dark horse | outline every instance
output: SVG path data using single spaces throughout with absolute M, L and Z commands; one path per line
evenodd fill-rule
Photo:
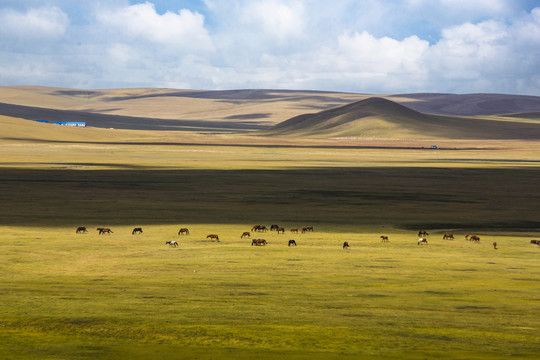
M 88 232 L 86 228 L 87 227 L 78 227 L 76 231 L 76 233 L 84 233 Z
M 313 227 L 309 226 L 311 227 L 303 227 L 301 231 L 303 233 L 310 231 L 312 232 L 314 231 Z
M 288 242 L 288 246 L 297 246 L 296 241 L 294 240 L 289 240 Z
M 142 228 L 138 227 L 139 228 L 134 228 L 132 232 L 132 235 L 136 234 L 139 233 L 137 234 L 142 234 L 143 232 Z
M 348 242 L 344 242 L 343 245 L 343 249 L 349 249 L 350 247 Z
M 452 233 L 445 233 L 443 236 L 443 240 L 450 239 L 454 239 L 454 237 Z
M 285 229 L 283 227 L 279 227 L 277 230 L 278 235 L 280 232 L 282 233 L 285 233 Z
M 271 225 L 270 230 L 271 231 L 277 230 L 281 227 L 278 226 L 280 225 L 275 224 Z
M 241 238 L 247 237 L 251 237 L 251 236 L 250 232 L 246 231 L 247 232 L 243 232 L 241 236 Z
M 99 235 L 108 234 L 110 234 L 114 232 L 109 228 L 97 228 L 98 232 L 99 230 Z
M 389 240 L 388 236 L 383 235 L 381 236 L 380 237 L 382 242 L 389 242 Z
M 476 235 L 472 235 L 471 237 L 470 235 L 469 241 L 478 242 L 480 242 L 480 237 L 479 237 Z
M 251 246 L 252 245 L 253 247 L 253 245 L 258 246 L 266 245 L 267 243 L 265 239 L 254 239 L 253 238 Z
M 424 237 L 430 234 L 425 230 L 421 230 L 418 232 L 418 236 L 420 237 Z
M 186 228 L 181 228 L 178 233 L 178 235 L 189 235 L 190 233 L 188 229 Z
M 206 236 L 207 240 L 209 238 L 212 240 L 214 240 L 218 242 L 219 242 L 219 236 L 215 234 L 210 234 Z

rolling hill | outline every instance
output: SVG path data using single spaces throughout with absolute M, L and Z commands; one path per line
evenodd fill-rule
M 270 135 L 351 137 L 376 138 L 443 138 L 466 139 L 540 139 L 540 123 L 501 121 L 494 118 L 478 117 L 465 117 L 424 114 L 397 103 L 381 97 L 372 97 L 360 101 L 326 110 L 313 114 L 306 114 L 294 117 L 263 132 Z
M 212 91 L 202 90 L 155 89 L 121 89 L 87 90 L 24 86 L 0 87 L 0 116 L 12 119 L 9 126 L 0 127 L 0 138 L 18 138 L 15 133 L 33 133 L 29 131 L 18 130 L 15 120 L 84 121 L 90 128 L 137 130 L 141 135 L 154 132 L 214 134 L 244 134 L 315 138 L 338 138 L 342 137 L 388 139 L 446 138 L 451 139 L 539 139 L 540 97 L 532 96 L 496 94 L 414 94 L 374 95 L 336 92 L 256 89 Z M 41 132 L 46 127 L 23 125 L 27 129 L 34 129 Z

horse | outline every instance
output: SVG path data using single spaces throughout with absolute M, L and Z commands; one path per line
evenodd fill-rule
M 277 230 L 278 235 L 280 232 L 282 233 L 285 233 L 285 229 L 283 227 L 279 227 Z
M 531 240 L 530 243 L 533 244 L 540 245 L 540 240 Z
M 165 244 L 167 244 L 171 247 L 176 247 L 180 244 L 176 243 L 178 242 L 174 240 L 170 241 L 166 241 Z
M 144 233 L 143 232 L 142 228 L 138 227 L 139 228 L 134 228 L 132 232 L 132 236 L 133 235 L 137 233 L 140 234 Z
M 497 249 L 497 242 L 493 242 L 493 246 L 496 251 Z
M 418 232 L 418 236 L 421 237 L 427 236 L 430 234 L 425 230 L 421 230 Z
M 450 239 L 454 239 L 454 237 L 452 233 L 445 233 L 443 236 L 443 240 Z
M 99 230 L 99 235 L 106 234 L 110 234 L 114 232 L 109 228 L 97 228 L 98 232 Z
M 298 229 L 297 228 L 294 228 L 290 229 L 291 233 L 298 233 Z
M 296 241 L 294 240 L 289 240 L 288 243 L 289 248 L 291 246 L 297 246 Z
M 280 225 L 275 224 L 271 225 L 270 230 L 271 231 L 277 230 L 281 227 L 278 226 Z
M 250 230 L 252 231 L 256 231 L 263 232 L 268 231 L 268 228 L 266 226 L 262 225 L 256 225 Z
M 251 245 L 260 246 L 266 245 L 267 243 L 265 239 L 253 239 Z
M 206 236 L 207 240 L 209 238 L 212 240 L 217 240 L 215 241 L 219 242 L 219 236 L 215 234 L 210 234 Z
M 480 237 L 476 236 L 477 235 L 473 235 L 471 236 L 470 236 L 469 240 L 472 241 L 476 242 L 480 242 Z
M 244 232 L 243 232 L 241 236 L 241 238 L 248 237 L 252 236 L 251 235 L 250 232 L 246 232 L 248 231 Z
M 343 249 L 349 249 L 350 247 L 348 242 L 346 240 L 343 244 Z
M 422 245 L 424 244 L 428 245 L 427 239 L 425 238 L 419 238 L 418 241 L 418 245 Z
M 76 233 L 84 233 L 88 232 L 86 228 L 87 227 L 81 227 L 83 226 L 79 227 L 78 227 L 76 231 Z
M 468 240 L 469 240 L 470 235 L 469 234 L 465 234 L 465 239 Z
M 382 242 L 389 242 L 389 240 L 388 236 L 383 235 L 381 236 L 380 237 Z
M 314 232 L 313 227 L 302 227 L 302 228 L 301 232 L 304 233 L 309 231 L 313 232 L 313 230 Z
M 188 229 L 189 228 L 181 228 L 178 233 L 178 235 L 189 235 L 190 233 Z

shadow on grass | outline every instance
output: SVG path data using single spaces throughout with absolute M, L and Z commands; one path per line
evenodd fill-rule
M 287 226 L 320 225 L 347 228 L 371 226 L 376 227 L 412 229 L 425 228 L 456 229 L 463 228 L 529 230 L 540 228 L 540 223 L 537 218 L 540 208 L 540 197 L 537 191 L 537 181 L 540 176 L 540 169 L 482 169 L 390 168 L 336 168 L 289 170 L 145 170 L 139 169 L 109 170 L 34 170 L 3 168 L 0 173 L 0 225 L 52 226 L 97 224 L 120 225 L 145 224 L 244 223 L 249 225 L 279 223 Z

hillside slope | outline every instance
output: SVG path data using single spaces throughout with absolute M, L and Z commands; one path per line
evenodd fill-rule
M 394 102 L 381 97 L 372 97 L 354 103 L 326 110 L 313 114 L 307 114 L 294 117 L 262 132 L 269 135 L 312 136 L 338 137 L 395 138 L 442 138 L 465 139 L 540 139 L 540 124 L 500 121 L 484 118 L 447 116 L 424 114 Z

